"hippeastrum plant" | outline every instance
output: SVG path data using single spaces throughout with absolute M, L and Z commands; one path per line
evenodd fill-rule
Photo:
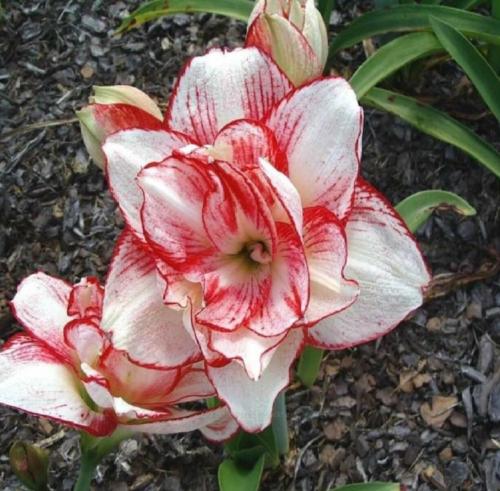
M 328 44 L 326 27 L 320 13 L 316 8 L 314 0 L 258 0 L 248 20 L 248 28 L 246 40 L 246 46 L 256 46 L 272 57 L 274 61 L 285 73 L 295 86 L 299 86 L 320 76 L 324 70 L 328 55 Z
M 32 274 L 21 283 L 11 305 L 14 314 L 26 332 L 14 335 L 4 346 L 0 354 L 0 403 L 80 429 L 86 432 L 81 481 L 89 480 L 99 455 L 108 446 L 110 451 L 119 441 L 135 432 L 145 432 L 161 434 L 183 432 L 199 429 L 211 440 L 225 440 L 239 429 L 224 405 L 211 409 L 186 409 L 181 404 L 211 398 L 215 392 L 201 364 L 198 347 L 186 332 L 177 328 L 182 313 L 163 305 L 160 291 L 157 287 L 157 275 L 155 263 L 141 253 L 134 235 L 125 230 L 118 242 L 105 287 L 101 287 L 95 277 L 88 277 L 73 286 L 43 273 Z M 131 354 L 115 348 L 112 339 L 123 330 L 135 329 L 154 340 L 154 332 L 170 343 L 171 350 L 164 354 L 162 367 L 137 365 Z
M 243 429 L 257 433 L 270 424 L 273 402 L 290 381 L 290 367 L 306 345 L 336 350 L 367 342 L 385 334 L 421 304 L 430 276 L 415 240 L 389 202 L 359 176 L 363 114 L 347 81 L 329 76 L 297 88 L 264 52 L 254 47 L 229 51 L 214 50 L 189 62 L 177 82 L 164 119 L 151 118 L 132 104 L 127 107 L 130 116 L 123 129 L 107 137 L 102 148 L 106 158 L 105 169 L 112 193 L 144 254 L 152 260 L 164 281 L 163 301 L 174 310 L 184 310 L 184 329 L 200 348 L 207 374 L 216 391 Z M 135 362 L 143 365 L 168 368 L 167 346 L 128 323 L 113 340 L 117 349 L 126 350 Z M 115 105 L 95 104 L 89 107 L 117 131 L 124 120 L 116 116 Z M 132 130 L 128 121 L 138 122 Z

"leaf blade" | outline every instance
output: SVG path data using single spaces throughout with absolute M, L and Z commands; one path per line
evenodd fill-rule
M 167 3 L 163 0 L 151 0 L 146 2 L 124 19 L 114 34 L 121 33 L 160 17 L 180 13 L 191 13 L 204 12 L 222 15 L 230 17 L 246 22 L 254 6 L 252 2 L 248 0 L 171 0 Z
M 490 65 L 475 46 L 462 34 L 449 24 L 433 17 L 430 18 L 431 25 L 437 37 L 443 46 L 460 66 L 471 80 L 486 104 L 499 121 L 500 119 L 500 100 L 497 95 L 500 94 L 500 79 Z
M 350 79 L 350 83 L 358 96 L 360 98 L 379 82 L 405 65 L 415 60 L 435 53 L 444 50 L 434 34 L 427 32 L 418 32 L 399 37 L 386 44 L 380 48 L 359 67 Z
M 242 466 L 231 459 L 226 459 L 219 465 L 218 474 L 219 487 L 221 491 L 258 491 L 264 467 L 265 456 L 262 454 L 253 467 L 249 469 Z
M 395 207 L 411 231 L 414 232 L 427 221 L 433 211 L 439 208 L 451 208 L 458 213 L 467 216 L 472 216 L 476 214 L 476 210 L 467 201 L 456 194 L 451 192 L 440 190 L 425 190 L 411 195 L 403 200 Z
M 429 17 L 433 16 L 452 25 L 461 32 L 469 36 L 495 44 L 500 44 L 500 21 L 496 19 L 460 9 L 438 5 L 397 5 L 380 10 L 371 11 L 355 19 L 349 26 L 339 33 L 330 46 L 329 62 L 338 50 L 351 46 L 365 39 L 376 35 L 394 31 L 431 30 Z
M 500 177 L 500 154 L 490 145 L 464 125 L 444 113 L 429 106 L 425 106 L 413 98 L 401 95 L 391 91 L 374 87 L 368 91 L 361 100 L 363 104 L 390 112 L 411 124 L 421 131 L 459 148 L 474 158 L 497 176 Z

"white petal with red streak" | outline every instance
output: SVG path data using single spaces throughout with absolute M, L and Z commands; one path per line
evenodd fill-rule
M 309 272 L 310 282 L 310 295 L 308 307 L 304 315 L 304 323 L 309 325 L 346 308 L 358 298 L 359 288 L 355 281 L 345 279 L 343 272 L 347 257 L 347 247 L 342 225 L 331 212 L 325 208 L 315 207 L 304 209 L 304 244 Z
M 355 93 L 346 81 L 340 78 L 326 78 L 312 83 L 297 90 L 287 97 L 273 109 L 266 124 L 273 130 L 280 146 L 287 153 L 289 177 L 301 195 L 303 206 L 325 206 L 336 214 L 339 218 L 343 218 L 350 209 L 355 181 L 358 175 L 359 147 L 362 129 L 362 111 L 357 102 Z
M 291 84 L 274 63 L 269 58 L 256 48 L 248 48 L 226 52 L 216 49 L 203 56 L 193 58 L 188 64 L 180 77 L 171 99 L 166 119 L 169 128 L 192 136 L 200 145 L 213 143 L 218 132 L 227 124 L 234 120 L 246 118 L 260 120 L 291 88 Z
M 80 428 L 95 435 L 106 435 L 112 432 L 116 426 L 116 420 L 111 412 L 99 413 L 89 408 L 82 398 L 81 393 L 83 387 L 73 371 L 56 356 L 46 345 L 26 335 L 22 334 L 15 336 L 8 341 L 0 353 L 0 403 L 40 416 L 50 418 L 71 426 Z
M 68 301 L 72 287 L 63 281 L 40 272 L 29 276 L 21 282 L 12 301 L 13 313 L 20 323 L 32 334 L 57 350 L 59 354 L 64 355 L 67 350 L 64 340 L 63 327 L 72 319 L 67 315 Z
M 227 408 L 223 407 L 204 411 L 195 411 L 181 410 L 173 408 L 165 412 L 155 411 L 148 411 L 138 407 L 123 404 L 120 408 L 123 412 L 120 419 L 122 427 L 131 431 L 160 434 L 166 434 L 187 432 L 200 429 L 209 425 L 215 425 L 220 424 L 222 418 L 227 416 Z M 223 426 L 219 431 L 224 437 L 220 439 L 225 439 L 227 431 Z
M 163 304 L 162 293 L 158 287 L 155 261 L 141 245 L 140 241 L 127 230 L 122 234 L 116 247 L 106 283 L 101 329 L 112 333 L 113 344 L 116 348 L 127 351 L 132 359 L 140 364 L 156 367 L 172 368 L 194 360 L 199 356 L 197 346 L 183 326 L 182 313 Z
M 257 380 L 261 375 L 266 366 L 263 359 L 263 355 L 273 350 L 284 338 L 286 334 L 270 337 L 264 337 L 254 333 L 245 327 L 241 327 L 231 332 L 221 332 L 213 330 L 210 333 L 210 347 L 215 351 L 221 354 L 228 360 L 239 360 L 243 365 L 248 376 L 253 380 Z
M 276 397 L 290 382 L 290 368 L 302 346 L 303 336 L 301 330 L 293 329 L 279 346 L 266 369 L 262 374 L 259 380 L 255 381 L 250 379 L 241 364 L 235 361 L 223 367 L 207 367 L 207 373 L 217 391 L 219 398 L 225 402 L 232 414 L 244 430 L 250 432 L 257 432 L 261 431 L 270 424 L 273 404 Z
M 398 324 L 411 312 L 421 305 L 424 291 L 431 279 L 423 258 L 414 238 L 403 223 L 401 219 L 383 196 L 366 183 L 361 182 L 357 187 L 353 211 L 346 225 L 348 255 L 345 271 L 346 276 L 354 279 L 359 283 L 360 293 L 355 303 L 345 310 L 324 320 L 308 331 L 315 344 L 332 349 L 339 349 L 352 346 L 372 340 L 386 333 Z
M 106 169 L 112 194 L 118 203 L 126 221 L 138 236 L 142 238 L 142 228 L 140 220 L 140 211 L 142 204 L 142 193 L 137 184 L 136 177 L 140 171 L 149 163 L 162 161 L 172 154 L 173 150 L 181 147 L 189 143 L 188 139 L 180 135 L 165 131 L 150 131 L 143 129 L 131 129 L 113 134 L 106 139 L 103 148 L 107 160 Z
M 142 216 L 144 231 L 148 243 L 167 264 L 181 272 L 190 272 L 201 273 L 206 261 L 211 259 L 214 253 L 214 249 L 207 237 L 202 218 L 202 211 L 205 198 L 210 189 L 204 166 L 198 162 L 191 159 L 170 158 L 159 164 L 148 167 L 142 171 L 139 177 L 139 184 L 144 193 L 144 204 L 142 212 Z

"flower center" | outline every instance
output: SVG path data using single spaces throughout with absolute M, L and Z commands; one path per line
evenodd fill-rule
M 272 261 L 272 257 L 265 244 L 260 241 L 255 241 L 257 242 L 252 242 L 246 245 L 246 251 L 250 259 L 254 262 L 261 264 L 268 264 Z

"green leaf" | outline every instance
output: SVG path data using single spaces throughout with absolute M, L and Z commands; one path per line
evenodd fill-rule
M 254 6 L 253 2 L 249 0 L 171 0 L 167 1 L 163 0 L 151 0 L 143 4 L 129 16 L 125 18 L 117 29 L 116 34 L 126 31 L 145 23 L 163 16 L 181 13 L 187 13 L 206 12 L 231 17 L 246 22 Z
M 371 483 L 367 483 L 353 484 L 339 487 L 330 491 L 400 491 L 402 488 L 401 484 L 393 483 L 373 482 Z
M 393 483 L 373 482 L 371 483 L 367 483 L 353 484 L 339 487 L 330 491 L 400 491 L 402 488 L 401 484 Z
M 500 80 L 496 73 L 479 51 L 466 37 L 449 24 L 431 16 L 430 20 L 432 27 L 436 35 L 443 46 L 461 67 L 473 83 L 481 96 L 496 118 L 500 121 Z
M 488 61 L 497 74 L 500 73 L 500 46 L 490 45 L 488 51 Z M 493 17 L 500 20 L 500 0 L 491 0 L 491 11 Z
M 456 1 L 452 2 L 452 6 L 456 8 L 468 10 L 480 5 L 480 4 L 485 3 L 485 0 L 454 0 Z
M 412 98 L 386 90 L 374 87 L 360 100 L 363 104 L 387 111 L 407 121 L 421 131 L 459 148 L 470 155 L 500 178 L 500 155 L 493 147 L 483 140 L 470 129 L 441 111 L 425 105 Z
M 259 491 L 264 465 L 265 458 L 263 454 L 252 467 L 246 467 L 238 463 L 231 459 L 225 459 L 220 465 L 218 471 L 218 477 L 219 487 L 221 491 Z
M 324 350 L 310 346 L 306 346 L 302 353 L 297 366 L 297 376 L 304 385 L 309 388 L 312 387 L 317 378 L 323 356 Z
M 318 8 L 327 27 L 328 28 L 332 11 L 335 7 L 336 3 L 336 0 L 319 0 L 318 3 Z
M 458 30 L 469 36 L 494 44 L 500 44 L 500 20 L 454 8 L 437 5 L 399 5 L 380 10 L 373 10 L 357 18 L 346 28 L 336 36 L 330 47 L 330 61 L 338 50 L 351 46 L 367 38 L 380 34 L 396 31 L 431 30 L 429 17 L 433 16 L 452 25 Z
M 276 443 L 272 426 L 270 426 L 263 431 L 255 434 L 251 434 L 241 431 L 228 442 L 224 445 L 225 451 L 236 461 L 247 465 L 254 464 L 259 457 L 264 453 L 265 457 L 266 466 L 273 467 L 278 466 L 280 459 L 279 452 Z
M 476 210 L 465 200 L 459 196 L 451 192 L 440 190 L 426 190 L 414 194 L 406 198 L 397 205 L 396 209 L 403 219 L 410 230 L 414 232 L 427 221 L 427 220 L 435 209 L 451 209 L 460 214 L 467 216 L 472 216 L 476 214 Z
M 369 90 L 379 82 L 405 65 L 417 59 L 430 55 L 443 49 L 440 43 L 432 33 L 426 32 L 418 32 L 399 37 L 381 47 L 360 66 L 353 75 L 350 82 L 359 99 Z

